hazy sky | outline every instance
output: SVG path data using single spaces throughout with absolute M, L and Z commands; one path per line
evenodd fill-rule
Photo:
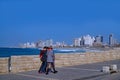
M 0 0 L 0 46 L 15 46 L 19 44 L 20 43 L 31 42 L 35 42 L 39 40 L 53 39 L 55 41 L 64 41 L 70 43 L 72 43 L 73 39 L 81 36 L 89 34 L 92 36 L 102 35 L 107 38 L 109 34 L 113 33 L 117 39 L 120 39 L 120 0 Z

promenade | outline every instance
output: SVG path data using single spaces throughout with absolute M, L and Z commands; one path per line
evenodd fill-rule
M 0 76 L 0 80 L 120 80 L 120 60 L 116 60 L 112 61 L 108 61 L 99 63 L 90 64 L 82 65 L 72 66 L 59 68 L 55 68 L 58 70 L 58 73 L 54 74 L 55 73 L 49 73 L 49 75 L 42 74 L 38 74 L 37 70 L 30 71 L 17 73 L 1 74 Z M 108 73 L 101 72 L 103 66 L 110 66 L 112 64 L 117 64 L 117 65 L 119 72 L 115 73 L 112 74 Z

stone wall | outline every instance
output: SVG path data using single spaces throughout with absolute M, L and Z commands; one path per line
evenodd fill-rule
M 113 49 L 115 50 L 111 50 L 102 52 L 93 52 L 81 53 L 83 54 L 79 53 L 67 54 L 62 53 L 58 54 L 55 54 L 56 59 L 55 61 L 56 67 L 70 66 L 77 65 L 87 64 L 101 62 L 112 60 L 120 59 L 120 49 Z M 39 55 L 27 55 L 23 56 L 11 56 L 10 61 L 11 66 L 10 69 L 12 71 L 9 71 L 14 73 L 16 72 L 20 72 L 34 70 L 38 70 L 40 66 L 41 62 L 39 58 Z M 0 72 L 4 72 L 4 73 L 6 72 L 7 74 L 8 70 L 8 61 L 9 59 L 7 58 L 3 59 L 5 58 L 0 58 Z
M 9 64 L 8 66 L 9 60 L 9 58 L 0 58 L 0 74 L 3 73 L 8 73 L 9 72 L 8 68 Z
M 27 56 L 23 55 L 25 56 L 11 56 L 11 72 L 21 72 L 25 71 L 34 70 L 39 68 L 41 63 L 39 57 L 40 56 L 34 55 L 30 55 L 32 56 L 25 55 Z
M 120 49 L 118 48 L 119 49 L 115 48 L 117 49 L 102 52 L 88 52 L 84 54 L 79 54 L 81 53 L 75 54 L 57 54 L 56 57 L 56 66 L 60 67 L 65 66 L 79 65 L 84 64 L 94 63 L 107 61 L 120 59 Z
M 115 52 L 111 50 L 112 51 L 108 51 L 96 53 L 91 53 L 79 54 L 81 53 L 75 54 L 57 54 L 56 57 L 56 65 L 57 67 L 68 66 L 78 65 L 87 64 L 101 62 L 107 61 L 120 59 L 120 53 L 119 52 Z

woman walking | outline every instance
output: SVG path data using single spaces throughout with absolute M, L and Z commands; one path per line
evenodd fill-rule
M 38 73 L 45 73 L 46 72 L 47 60 L 47 47 L 44 47 L 42 51 L 41 49 L 40 56 L 39 54 L 40 59 L 42 62 L 40 67 L 38 71 Z
M 49 72 L 49 70 L 53 69 L 53 73 L 57 73 L 57 71 L 55 69 L 54 60 L 55 62 L 55 57 L 52 47 L 49 47 L 47 50 L 47 63 L 46 72 L 46 76 Z

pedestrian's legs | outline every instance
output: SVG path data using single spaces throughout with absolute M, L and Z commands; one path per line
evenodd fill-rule
M 55 65 L 53 61 L 51 64 L 53 71 L 53 73 L 57 73 L 58 71 L 55 70 Z
M 55 67 L 53 61 L 51 64 L 53 71 L 55 71 Z
M 43 71 L 41 72 L 46 72 L 46 70 L 47 62 L 45 61 L 43 61 L 43 65 L 41 70 Z
M 47 62 L 46 72 L 46 76 L 48 74 L 50 67 L 49 69 L 50 65 L 50 62 Z
M 38 71 L 40 74 L 42 71 L 42 69 L 44 65 L 44 62 L 42 62 L 40 67 Z

